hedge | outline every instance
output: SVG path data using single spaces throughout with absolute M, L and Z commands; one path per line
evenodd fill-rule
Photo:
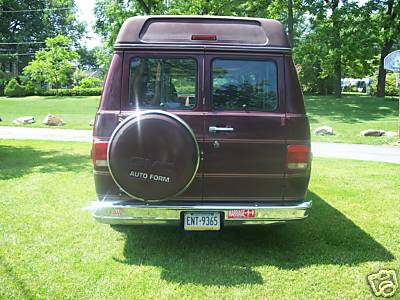
M 93 88 L 86 88 L 64 89 L 60 89 L 56 90 L 56 89 L 43 90 L 39 92 L 40 95 L 47 96 L 97 96 L 101 95 L 102 89 L 102 87 L 97 87 Z

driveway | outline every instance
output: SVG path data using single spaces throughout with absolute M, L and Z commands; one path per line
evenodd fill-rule
M 0 126 L 0 138 L 7 139 L 35 140 L 44 140 L 63 141 L 86 142 L 92 142 L 92 130 L 61 129 L 51 128 L 36 128 L 20 127 L 4 126 Z
M 312 151 L 314 156 L 319 157 L 324 157 L 337 158 L 358 160 L 371 161 L 394 163 L 400 164 L 400 147 L 394 146 L 388 146 L 384 145 L 378 146 L 373 145 L 351 144 L 334 143 L 316 142 L 312 142 Z
M 353 144 L 330 143 L 318 142 L 312 142 L 312 152 L 315 157 L 323 157 L 349 159 L 358 160 L 384 162 L 400 164 L 400 147 L 392 146 L 380 146 Z M 91 142 L 92 138 L 92 130 L 86 130 L 63 129 L 47 128 L 38 128 L 16 127 L 0 126 L 0 138 L 9 139 L 40 140 L 68 141 L 81 142 Z

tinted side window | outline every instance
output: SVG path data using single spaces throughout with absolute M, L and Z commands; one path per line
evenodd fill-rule
M 131 60 L 130 69 L 129 96 L 130 107 L 151 108 L 188 109 L 193 109 L 196 105 L 196 87 L 197 69 L 196 60 L 189 58 L 153 58 L 137 57 Z
M 278 105 L 277 88 L 277 68 L 275 63 L 269 60 L 243 60 L 221 59 L 215 59 L 212 63 L 212 95 L 213 107 L 218 110 L 242 110 L 247 109 L 251 110 L 271 112 L 276 110 Z

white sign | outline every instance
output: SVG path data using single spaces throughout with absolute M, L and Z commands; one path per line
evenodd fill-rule
M 399 50 L 392 52 L 385 57 L 384 60 L 384 68 L 395 72 L 400 72 L 400 50 Z

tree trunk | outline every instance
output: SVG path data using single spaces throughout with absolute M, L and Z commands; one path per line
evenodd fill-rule
M 342 73 L 341 62 L 341 54 L 339 53 L 337 58 L 336 59 L 334 67 L 335 79 L 335 86 L 334 93 L 335 97 L 340 98 L 341 96 L 341 77 Z
M 384 59 L 389 53 L 393 45 L 393 41 L 385 40 L 384 45 L 381 50 L 380 57 L 380 61 L 378 74 L 377 85 L 377 92 L 376 96 L 379 97 L 384 97 L 385 95 L 386 70 L 384 68 Z
M 151 14 L 151 3 L 150 1 L 148 5 L 147 5 L 144 0 L 138 0 L 138 2 L 142 8 L 144 12 L 145 15 L 147 15 Z
M 289 41 L 292 47 L 294 46 L 294 32 L 293 15 L 293 0 L 288 0 L 288 35 Z
M 209 0 L 205 0 L 204 6 L 202 10 L 201 15 L 208 15 L 209 13 L 209 2 L 210 2 Z
M 384 43 L 382 49 L 381 47 L 380 60 L 377 84 L 377 96 L 380 97 L 384 97 L 385 95 L 386 70 L 384 68 L 384 59 L 389 53 L 394 43 L 392 39 L 386 36 L 384 39 Z M 386 17 L 393 21 L 394 17 L 395 19 L 395 14 L 393 14 L 393 0 L 389 0 L 387 5 L 388 5 L 387 11 L 386 13 Z M 384 24 L 383 28 L 385 33 L 389 30 L 390 24 L 392 22 L 384 22 Z
M 334 94 L 337 98 L 341 97 L 341 78 L 342 74 L 341 61 L 342 57 L 341 52 L 341 47 L 340 24 L 340 14 L 337 10 L 338 8 L 339 0 L 332 0 L 332 15 L 333 37 L 334 39 L 333 44 L 335 53 L 334 64 L 334 78 L 335 82 L 334 89 Z

